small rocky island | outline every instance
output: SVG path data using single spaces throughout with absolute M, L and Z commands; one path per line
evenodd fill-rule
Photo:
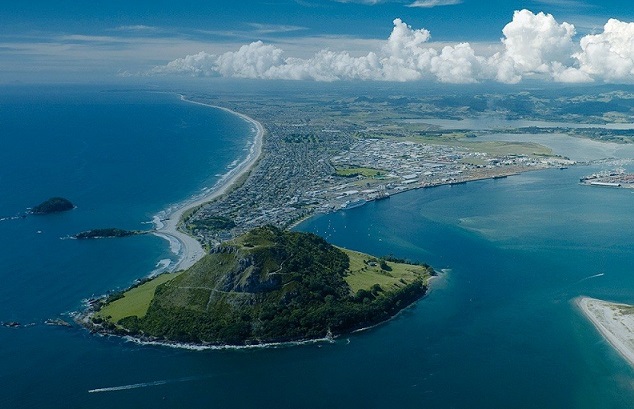
M 67 199 L 60 197 L 53 197 L 43 202 L 38 205 L 33 207 L 30 211 L 31 214 L 39 215 L 43 215 L 55 213 L 63 212 L 71 210 L 75 208 L 74 204 Z
M 78 321 L 94 331 L 119 335 L 129 335 L 142 340 L 203 345 L 247 345 L 312 340 L 346 333 L 386 321 L 425 294 L 428 280 L 435 273 L 431 267 L 390 258 L 378 259 L 369 255 L 335 247 L 315 234 L 285 231 L 269 225 L 253 230 L 216 248 L 188 270 L 160 275 L 152 279 L 140 281 L 130 289 L 90 302 L 90 310 L 79 317 Z
M 116 228 L 101 228 L 81 232 L 72 237 L 79 239 L 88 239 L 111 238 L 119 238 L 140 235 L 148 233 L 147 231 L 133 230 L 127 230 Z

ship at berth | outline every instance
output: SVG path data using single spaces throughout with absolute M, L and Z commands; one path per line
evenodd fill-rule
M 362 206 L 367 203 L 367 200 L 361 198 L 350 201 L 345 201 L 341 206 L 341 210 L 347 210 Z

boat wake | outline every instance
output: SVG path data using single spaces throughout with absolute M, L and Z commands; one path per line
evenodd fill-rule
M 159 386 L 167 384 L 183 382 L 188 382 L 203 379 L 203 377 L 189 377 L 185 378 L 170 380 L 162 380 L 142 383 L 132 384 L 120 386 L 100 388 L 92 389 L 88 390 L 88 393 L 94 393 L 113 392 L 127 390 L 143 388 L 150 387 Z
M 599 274 L 592 275 L 584 278 L 580 280 L 575 283 L 576 284 L 583 282 L 590 279 L 600 277 L 605 275 L 605 273 L 597 273 Z

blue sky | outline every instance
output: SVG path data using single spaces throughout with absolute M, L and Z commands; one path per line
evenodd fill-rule
M 630 82 L 629 55 L 616 55 L 618 71 L 596 66 L 603 56 L 581 48 L 584 36 L 602 34 L 607 20 L 613 18 L 624 24 L 634 21 L 634 9 L 622 1 L 548 0 L 535 1 L 461 0 L 368 0 L 160 1 L 7 1 L 0 2 L 0 82 L 108 81 L 127 76 L 175 75 L 324 80 L 425 80 L 445 82 L 476 82 L 486 81 L 517 82 L 529 77 L 568 82 Z M 543 11 L 551 20 L 523 15 L 518 16 L 516 35 L 523 30 L 533 30 L 533 35 L 562 35 L 566 43 L 546 52 L 545 56 L 530 56 L 533 51 L 516 46 L 521 39 L 502 41 L 504 27 L 513 21 L 515 11 L 525 9 L 536 16 Z M 608 37 L 628 47 L 630 25 L 612 27 L 618 35 Z M 491 71 L 491 67 L 512 64 L 504 73 Z M 400 34 L 401 38 L 387 43 L 390 34 Z M 604 43 L 605 37 L 590 39 L 595 43 Z M 566 31 L 564 23 L 574 26 L 574 32 Z M 321 71 L 309 70 L 306 65 L 319 66 Z M 520 53 L 525 53 L 534 61 L 525 61 Z M 255 44 L 240 54 L 240 48 Z M 451 47 L 443 57 L 443 47 Z M 545 47 L 537 40 L 535 47 Z M 334 54 L 320 54 L 324 49 Z M 403 26 L 394 22 L 398 17 Z M 467 42 L 469 47 L 457 46 Z

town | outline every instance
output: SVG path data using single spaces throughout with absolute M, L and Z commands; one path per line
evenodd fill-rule
M 309 108 L 301 104 L 287 104 L 268 100 L 266 104 L 248 103 L 224 100 L 223 104 L 261 121 L 266 129 L 262 156 L 249 175 L 232 190 L 187 216 L 185 222 L 186 228 L 209 248 L 258 226 L 270 224 L 286 228 L 316 213 L 348 209 L 362 205 L 368 201 L 388 198 L 394 194 L 410 190 L 490 178 L 500 178 L 526 171 L 573 165 L 573 161 L 555 155 L 543 146 L 533 144 L 480 142 L 470 134 L 443 133 L 436 130 L 429 132 L 429 126 L 422 124 L 416 130 L 409 124 L 388 127 L 377 125 L 376 118 L 356 112 L 346 114 L 330 111 L 341 107 L 320 103 Z M 383 113 L 382 121 L 390 122 Z

